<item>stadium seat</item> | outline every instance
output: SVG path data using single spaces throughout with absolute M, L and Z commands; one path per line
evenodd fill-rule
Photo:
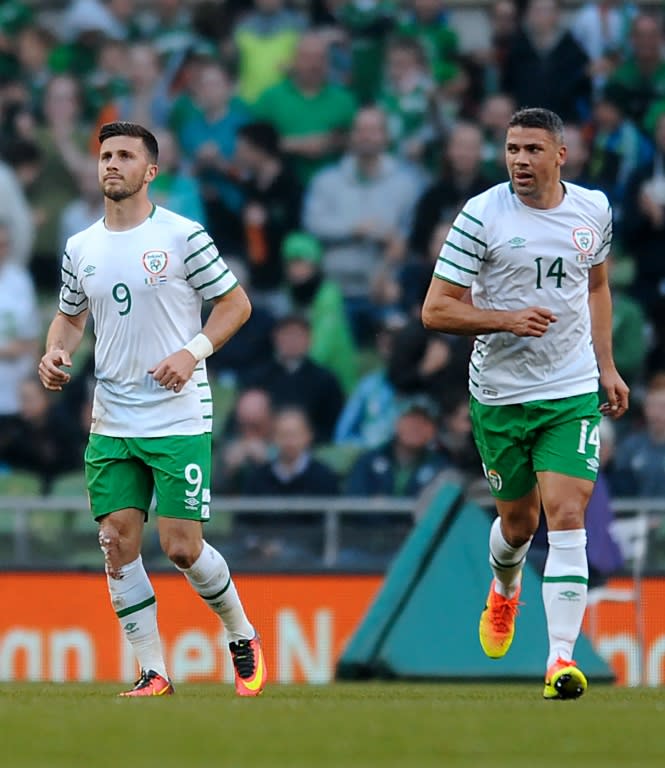
M 0 475 L 0 497 L 5 496 L 39 496 L 41 492 L 41 481 L 35 474 L 28 472 L 17 470 L 13 470 L 8 473 Z

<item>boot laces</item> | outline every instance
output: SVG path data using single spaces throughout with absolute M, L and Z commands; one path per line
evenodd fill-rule
M 250 640 L 238 640 L 240 641 L 230 643 L 230 649 L 234 665 L 240 677 L 244 679 L 250 678 L 254 674 L 255 666 L 255 654 Z

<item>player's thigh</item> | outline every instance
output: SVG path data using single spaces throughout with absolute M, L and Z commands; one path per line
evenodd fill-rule
M 146 514 L 149 508 L 153 491 L 152 475 L 148 467 L 131 451 L 126 439 L 95 434 L 91 434 L 85 452 L 85 474 L 92 515 L 96 521 L 118 510 L 133 508 L 140 510 Z
M 474 438 L 483 464 L 483 468 L 489 484 L 491 494 L 498 499 L 509 501 L 520 499 L 528 495 L 536 485 L 536 477 L 531 464 L 530 445 L 527 437 L 528 425 L 525 419 L 523 406 L 519 405 L 489 406 L 479 403 L 473 396 L 470 400 L 470 415 Z
M 211 438 L 210 432 L 197 435 L 181 435 L 159 438 L 135 439 L 135 443 L 140 446 L 144 460 L 151 468 L 155 486 L 157 515 L 161 517 L 200 521 L 210 519 Z
M 599 468 L 600 430 L 600 416 L 597 394 L 593 393 L 550 401 L 539 406 L 537 417 L 540 424 L 538 435 L 533 447 L 533 466 L 537 473 L 550 472 L 595 482 Z

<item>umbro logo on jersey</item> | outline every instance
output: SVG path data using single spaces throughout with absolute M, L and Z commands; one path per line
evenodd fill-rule
M 84 273 L 88 276 L 90 276 L 94 274 L 97 268 L 93 265 L 87 265 L 83 270 Z
M 526 240 L 521 237 L 517 236 L 512 238 L 512 239 L 508 241 L 512 248 L 520 248 L 525 246 Z

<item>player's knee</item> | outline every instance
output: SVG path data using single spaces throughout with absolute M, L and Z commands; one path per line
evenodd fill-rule
M 197 559 L 200 551 L 200 547 L 197 542 L 193 542 L 187 539 L 175 538 L 171 538 L 162 542 L 163 550 L 167 556 L 178 568 L 187 569 L 191 567 Z
M 98 542 L 104 556 L 106 571 L 111 578 L 116 578 L 115 574 L 118 568 L 118 559 L 120 547 L 120 535 L 117 529 L 109 525 L 100 527 L 98 535 Z

